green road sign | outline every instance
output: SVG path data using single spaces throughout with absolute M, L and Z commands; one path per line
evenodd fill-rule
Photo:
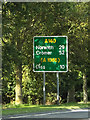
M 34 72 L 67 72 L 68 70 L 68 41 L 67 36 L 35 36 L 33 39 L 33 55 L 34 61 L 33 68 Z

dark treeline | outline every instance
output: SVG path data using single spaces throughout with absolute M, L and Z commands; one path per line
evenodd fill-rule
M 23 103 L 34 104 L 42 104 L 43 98 L 43 91 L 42 93 L 43 85 L 43 74 L 41 73 L 34 73 L 33 70 L 33 37 L 36 36 L 61 36 L 63 35 L 68 36 L 69 48 L 69 56 L 68 63 L 69 69 L 67 73 L 61 73 L 59 74 L 60 78 L 60 101 L 61 103 L 70 102 L 75 102 L 84 101 L 86 104 L 88 100 L 90 100 L 89 76 L 89 72 L 88 70 L 89 66 L 88 51 L 89 50 L 88 45 L 89 38 L 88 33 L 88 19 L 89 13 L 88 9 L 89 5 L 88 3 L 64 3 L 66 2 L 58 3 L 53 2 L 49 3 L 17 3 L 12 3 L 8 2 L 3 4 L 2 21 L 3 22 L 2 29 L 3 36 L 2 41 L 2 61 L 3 65 L 2 74 L 3 75 L 2 80 L 2 94 L 3 104 L 10 103 L 14 103 L 19 104 Z M 57 93 L 57 88 L 56 73 L 46 73 L 46 103 L 49 104 L 55 104 L 57 99 L 56 97 Z

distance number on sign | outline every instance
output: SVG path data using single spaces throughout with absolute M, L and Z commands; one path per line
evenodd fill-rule
M 65 46 L 63 45 L 59 45 L 59 55 L 65 55 L 65 50 L 64 52 Z
M 60 69 L 64 69 L 65 67 L 65 65 L 60 65 Z

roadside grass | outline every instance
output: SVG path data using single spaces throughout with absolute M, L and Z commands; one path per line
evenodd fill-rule
M 4 116 L 9 115 L 23 114 L 28 113 L 37 113 L 42 112 L 55 111 L 59 110 L 72 109 L 85 108 L 89 108 L 90 106 L 90 102 L 89 102 L 86 104 L 82 102 L 78 102 L 80 103 L 68 103 L 57 105 L 30 105 L 26 104 L 18 105 L 7 104 L 2 106 L 2 115 L 6 115 Z

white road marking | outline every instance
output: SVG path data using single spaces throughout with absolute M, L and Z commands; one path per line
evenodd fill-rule
M 90 111 L 90 110 L 86 109 L 80 109 L 78 110 L 72 110 L 63 112 L 59 111 L 61 112 L 55 112 L 43 113 L 30 115 L 24 115 L 20 116 L 8 117 L 11 118 L 23 118 L 27 117 L 40 116 L 51 115 L 56 114 L 60 114 L 73 112 L 86 112 Z

